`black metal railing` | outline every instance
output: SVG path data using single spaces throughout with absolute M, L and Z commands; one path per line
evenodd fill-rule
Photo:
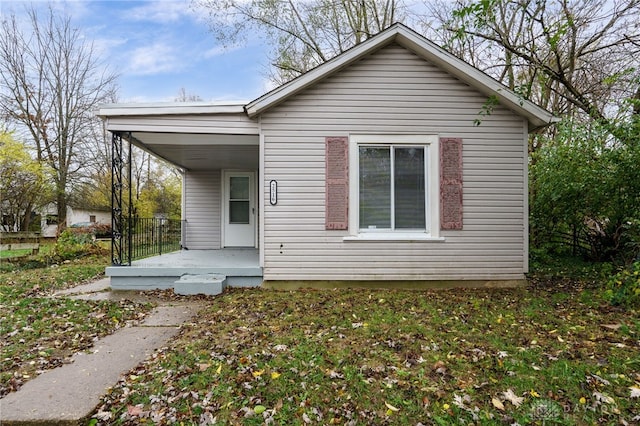
M 131 259 L 135 260 L 180 250 L 181 246 L 181 220 L 157 218 L 132 218 L 131 233 L 130 237 L 131 245 Z
M 112 215 L 112 242 L 111 246 L 112 266 L 130 266 L 133 260 L 140 259 L 179 250 L 185 243 L 182 233 L 184 229 L 180 220 L 157 218 L 139 218 L 135 216 L 132 193 L 131 141 L 135 139 L 130 132 L 112 132 L 112 195 L 111 199 Z

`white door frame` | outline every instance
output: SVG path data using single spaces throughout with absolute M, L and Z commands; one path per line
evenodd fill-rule
M 222 170 L 221 189 L 221 241 L 222 248 L 229 247 L 251 247 L 258 248 L 258 214 L 257 191 L 256 171 L 252 170 Z M 249 244 L 245 246 L 241 245 L 227 245 L 227 235 L 228 205 L 229 198 L 227 182 L 229 178 L 234 176 L 248 176 L 250 183 L 250 224 L 253 228 L 253 241 Z

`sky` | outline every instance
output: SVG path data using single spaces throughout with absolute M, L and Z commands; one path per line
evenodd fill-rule
M 266 76 L 268 63 L 267 56 L 268 48 L 258 36 L 232 48 L 224 48 L 208 29 L 205 11 L 192 8 L 190 0 L 156 0 L 152 1 L 132 0 L 59 0 L 51 2 L 54 8 L 70 16 L 73 24 L 87 39 L 94 41 L 94 47 L 101 60 L 119 74 L 118 102 L 173 102 L 182 88 L 189 94 L 198 95 L 203 101 L 218 102 L 238 101 L 247 102 L 256 98 L 272 88 Z M 0 13 L 3 17 L 13 12 L 19 16 L 25 15 L 25 8 L 32 4 L 38 9 L 46 10 L 50 3 L 43 1 L 28 2 L 13 0 L 0 0 Z

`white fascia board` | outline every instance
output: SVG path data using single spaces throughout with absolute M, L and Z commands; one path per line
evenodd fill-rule
M 203 114 L 239 114 L 244 113 L 244 103 L 216 103 L 194 102 L 173 102 L 169 103 L 141 103 L 119 104 L 109 104 L 101 105 L 99 109 L 98 116 L 103 118 L 119 116 L 139 116 L 162 115 L 180 115 Z

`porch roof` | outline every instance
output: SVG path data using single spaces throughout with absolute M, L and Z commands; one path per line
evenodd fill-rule
M 106 129 L 115 133 L 119 133 L 132 144 L 182 169 L 188 170 L 229 169 L 257 169 L 259 164 L 259 130 L 257 121 L 248 117 L 244 110 L 244 103 L 213 103 L 199 102 L 195 103 L 173 102 L 174 103 L 118 104 L 102 105 L 98 114 L 105 122 Z

